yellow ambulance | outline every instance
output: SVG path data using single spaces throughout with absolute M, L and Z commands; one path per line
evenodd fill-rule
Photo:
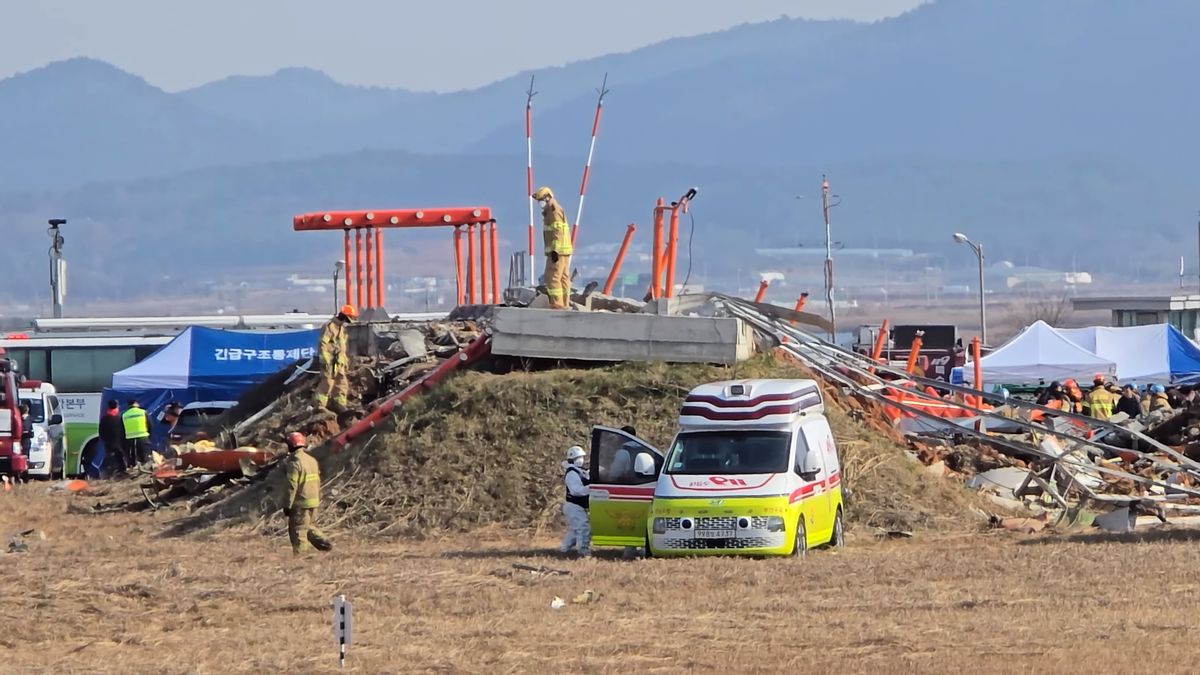
M 820 389 L 815 381 L 759 379 L 704 384 L 689 393 L 680 410 L 679 431 L 665 454 L 625 431 L 604 427 L 593 428 L 591 451 L 590 513 L 594 546 L 645 546 L 649 555 L 799 555 L 818 545 L 844 546 L 844 515 L 840 465 L 835 440 L 825 416 Z

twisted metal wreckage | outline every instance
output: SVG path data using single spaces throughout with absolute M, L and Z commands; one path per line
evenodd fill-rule
M 1085 507 L 1111 511 L 1112 516 L 1096 518 L 1105 529 L 1131 530 L 1138 514 L 1153 515 L 1165 522 L 1167 512 L 1200 514 L 1200 464 L 1176 449 L 1144 433 L 1147 426 L 1122 414 L 1104 421 L 994 394 L 924 378 L 839 347 L 795 326 L 797 321 L 820 327 L 822 321 L 790 310 L 722 295 L 709 297 L 730 315 L 746 321 L 761 336 L 814 372 L 833 388 L 833 394 L 856 402 L 849 406 L 891 421 L 891 428 L 914 448 L 949 447 L 965 443 L 992 449 L 1029 467 L 1011 493 L 1015 499 L 1058 508 L 1074 519 Z M 1169 417 L 1155 412 L 1146 421 L 1151 424 L 1166 421 Z

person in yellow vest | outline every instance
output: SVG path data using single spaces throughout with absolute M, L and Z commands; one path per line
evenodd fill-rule
M 340 309 L 338 314 L 324 325 L 319 341 L 318 356 L 321 378 L 316 390 L 314 398 L 316 406 L 338 412 L 344 412 L 348 406 L 349 388 L 348 372 L 349 368 L 348 337 L 347 326 L 357 318 L 357 312 L 355 306 L 347 304 Z
M 1116 395 L 1109 390 L 1103 376 L 1098 374 L 1094 378 L 1093 382 L 1094 386 L 1087 396 L 1088 412 L 1093 419 L 1106 420 L 1112 416 L 1114 407 L 1117 401 Z
M 129 400 L 127 409 L 121 416 L 124 433 L 124 451 L 126 466 L 131 467 L 149 460 L 149 423 L 146 411 L 141 408 L 138 400 Z
M 551 308 L 556 309 L 566 309 L 570 307 L 571 282 L 570 277 L 570 262 L 573 251 L 570 227 L 566 220 L 564 211 L 555 198 L 553 193 L 549 187 L 540 187 L 533 195 L 534 199 L 543 202 L 543 233 L 546 262 L 544 277 Z
M 319 467 L 317 461 L 306 451 L 307 445 L 306 437 L 301 432 L 290 432 L 286 438 L 289 454 L 285 461 L 288 490 L 283 511 L 288 520 L 289 537 L 294 555 L 308 552 L 315 548 L 322 551 L 330 551 L 333 547 L 332 543 L 314 524 L 319 505 L 320 483 Z

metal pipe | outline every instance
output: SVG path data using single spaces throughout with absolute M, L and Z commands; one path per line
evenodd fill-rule
M 661 276 L 662 266 L 660 257 L 663 244 L 663 199 L 659 197 L 653 215 L 654 225 L 651 258 L 652 271 L 651 292 L 651 297 L 656 300 L 662 296 L 661 283 Z
M 636 225 L 632 223 L 627 226 L 627 230 L 603 289 L 604 295 L 611 295 L 615 281 L 620 271 L 626 253 L 636 229 Z
M 836 315 L 834 293 L 834 265 L 832 255 L 832 243 L 831 228 L 829 212 L 830 208 L 829 199 L 829 184 L 827 177 L 822 175 L 822 209 L 826 238 L 825 282 L 826 288 L 826 298 L 831 329 L 831 337 L 836 339 Z
M 356 307 L 363 307 L 363 282 L 362 233 L 361 228 L 355 228 L 355 258 L 356 276 L 355 287 Z
M 914 372 L 917 361 L 923 342 L 922 337 L 924 331 L 917 331 L 912 342 L 909 357 L 906 366 L 905 373 L 912 375 Z
M 475 224 L 467 224 L 466 237 L 468 245 L 468 252 L 466 272 L 467 276 L 466 286 L 468 303 L 472 305 L 476 304 L 476 290 L 477 278 L 475 254 Z
M 598 90 L 598 98 L 591 135 L 591 140 L 581 182 L 577 214 L 571 235 L 572 245 L 576 240 L 580 225 L 586 193 L 586 189 L 595 148 L 602 111 L 603 99 L 608 92 L 606 87 L 607 75 L 605 73 L 602 87 Z
M 345 304 L 352 304 L 352 271 L 353 260 L 350 254 L 350 228 L 344 228 L 344 254 L 343 259 L 347 267 L 345 275 Z
M 454 253 L 456 273 L 456 306 L 463 306 L 465 298 L 465 291 L 464 276 L 462 254 L 462 231 L 461 226 L 455 226 L 453 238 L 454 244 Z
M 499 288 L 499 278 L 498 269 L 499 265 L 498 246 L 498 236 L 497 225 L 495 221 L 489 222 L 490 232 L 491 252 L 492 264 L 491 262 L 492 283 L 492 304 L 501 304 L 502 293 Z
M 761 303 L 764 299 L 769 286 L 769 282 L 765 279 L 760 281 L 760 284 L 754 300 L 755 303 Z
M 480 288 L 481 292 L 480 299 L 481 304 L 489 304 L 489 290 L 490 284 L 488 266 L 488 262 L 490 246 L 490 234 L 488 228 L 487 223 L 479 223 L 479 266 Z
M 802 292 L 795 304 L 794 311 L 801 313 L 806 305 L 809 294 L 808 292 Z M 792 320 L 790 325 L 796 326 L 798 322 L 796 320 Z
M 665 296 L 669 298 L 673 297 L 676 264 L 677 258 L 679 213 L 680 207 L 677 205 L 671 208 L 671 212 L 669 224 L 669 232 L 667 244 L 668 250 L 667 256 L 666 271 L 667 279 L 666 283 Z
M 383 246 L 383 229 L 378 227 L 375 230 L 376 264 L 376 306 L 380 308 L 384 308 L 385 294 L 385 289 L 383 265 L 383 256 L 382 252 Z
M 887 339 L 889 324 L 888 320 L 884 319 L 881 325 L 871 353 L 871 362 L 874 363 L 878 362 L 882 354 L 883 349 Z M 873 374 L 875 371 L 873 364 L 868 370 Z
M 365 288 L 366 292 L 366 299 L 364 307 L 369 308 L 373 306 L 374 294 L 373 261 L 374 254 L 373 249 L 373 234 L 374 228 L 366 227 L 365 244 L 366 268 L 365 276 L 366 280 Z

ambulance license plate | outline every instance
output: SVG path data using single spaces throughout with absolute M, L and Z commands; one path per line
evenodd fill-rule
M 713 530 L 695 530 L 695 536 L 700 539 L 731 539 L 735 537 L 735 531 L 732 529 L 721 529 Z

